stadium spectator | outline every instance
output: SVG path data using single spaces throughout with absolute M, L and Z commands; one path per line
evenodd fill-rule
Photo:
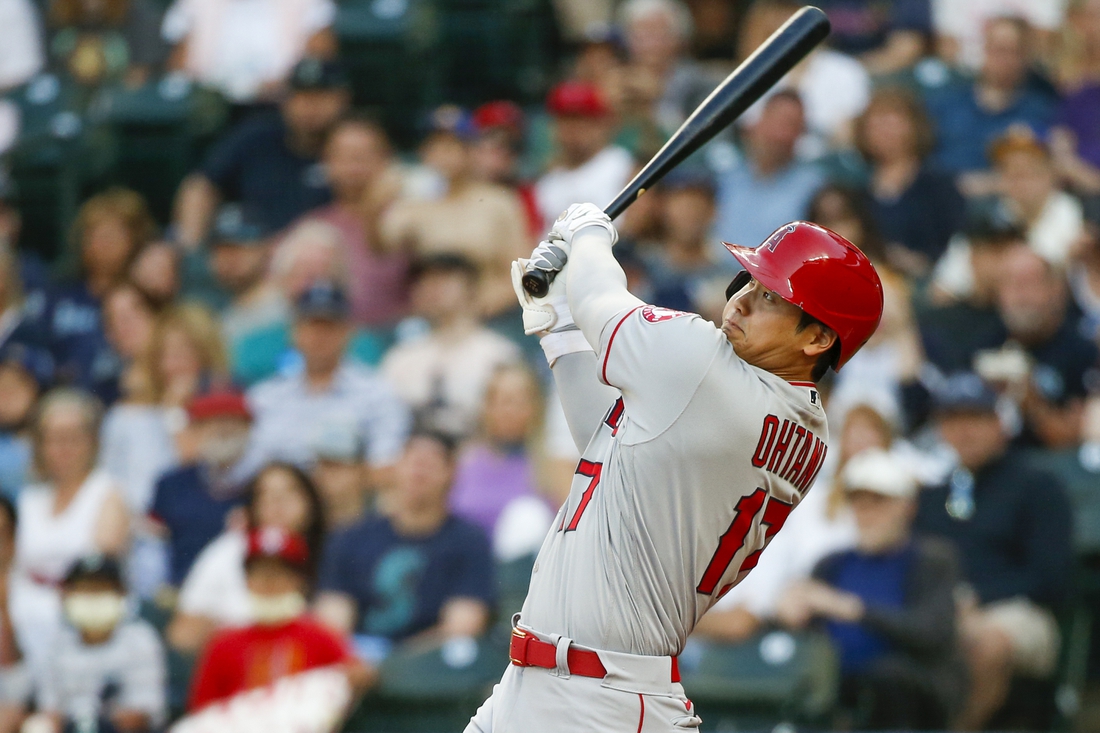
M 476 131 L 476 136 L 471 153 L 474 178 L 494 183 L 513 189 L 520 198 L 526 216 L 528 233 L 535 240 L 543 235 L 543 220 L 539 211 L 533 184 L 521 179 L 520 169 L 524 150 L 526 120 L 522 109 L 513 102 L 499 100 L 486 103 L 475 109 L 472 115 L 472 123 Z
M 1056 44 L 1056 36 L 1064 21 L 1066 3 L 1058 0 L 932 0 L 934 26 L 939 54 L 951 65 L 960 67 L 967 72 L 977 71 L 990 55 L 986 33 L 992 24 L 1004 17 L 1018 18 L 1033 29 L 1036 36 L 1037 55 L 1049 56 L 1049 52 Z
M 207 0 L 176 0 L 166 12 L 161 30 L 164 39 L 175 47 L 169 65 L 173 70 L 182 71 L 203 85 L 214 88 L 236 104 L 249 105 L 277 100 L 289 73 L 291 87 L 295 86 L 296 64 L 311 57 L 320 59 L 331 58 L 336 53 L 336 40 L 330 29 L 336 10 L 331 0 L 286 0 L 261 6 L 225 5 Z
M 30 480 L 32 448 L 29 434 L 33 415 L 40 395 L 51 387 L 53 376 L 53 358 L 43 349 L 16 343 L 9 343 L 0 348 L 0 493 L 14 500 Z
M 1064 94 L 1050 138 L 1051 151 L 1059 178 L 1067 187 L 1081 194 L 1100 195 L 1100 131 L 1095 123 L 1100 116 L 1100 0 L 1079 0 L 1070 4 L 1060 49 L 1062 53 L 1057 69 L 1061 89 Z
M 362 438 L 356 425 L 333 419 L 323 424 L 314 442 L 313 449 L 315 460 L 311 474 L 323 501 L 326 519 L 326 528 L 331 532 L 342 530 L 359 523 L 369 511 L 372 497 L 368 495 L 372 489 L 370 472 L 363 459 Z
M 78 277 L 54 288 L 46 317 L 60 380 L 87 389 L 109 405 L 118 397 L 119 364 L 106 340 L 101 315 L 102 298 L 124 280 L 137 253 L 154 236 L 155 224 L 143 198 L 137 193 L 128 189 L 114 188 L 89 198 L 81 207 L 72 231 L 73 244 L 77 249 Z
M 157 320 L 157 313 L 153 304 L 132 283 L 124 282 L 107 293 L 103 300 L 102 315 L 106 339 L 120 362 L 119 388 L 122 396 L 130 396 L 141 389 L 140 381 L 143 377 L 140 367 L 143 358 L 151 343 Z
M 493 542 L 494 554 L 500 559 L 511 559 L 536 552 L 553 520 L 553 513 L 548 502 L 543 498 L 545 477 L 541 469 L 541 428 L 543 424 L 543 398 L 537 376 L 524 364 L 498 367 L 487 386 L 479 433 L 459 454 L 449 505 L 454 515 L 480 527 Z
M 884 8 L 872 0 L 823 0 L 820 5 L 830 19 L 831 26 L 830 45 L 838 51 L 857 57 L 868 70 L 877 76 L 892 74 L 912 67 L 924 54 L 927 43 L 932 35 L 932 23 L 931 0 L 896 0 Z
M 390 327 L 405 314 L 408 258 L 402 253 L 386 254 L 381 245 L 378 228 L 382 215 L 402 193 L 402 178 L 385 131 L 378 123 L 363 117 L 350 117 L 337 124 L 328 139 L 323 157 L 333 197 L 332 203 L 307 215 L 332 225 L 340 231 L 346 255 L 349 298 L 351 302 L 353 320 L 360 325 L 375 328 Z
M 231 511 L 246 501 L 245 490 L 248 477 L 244 475 L 240 464 L 247 447 L 251 426 L 251 415 L 242 394 L 225 390 L 196 395 L 187 405 L 188 440 L 194 447 L 194 454 L 179 466 L 167 470 L 156 481 L 149 509 L 150 517 L 167 537 L 169 566 L 167 581 L 173 588 L 181 585 L 202 550 L 224 530 Z
M 32 671 L 46 660 L 51 641 L 62 623 L 61 597 L 57 588 L 71 564 L 85 555 L 101 553 L 121 558 L 129 545 L 129 517 L 123 495 L 110 476 L 96 466 L 97 444 L 102 408 L 95 398 L 84 392 L 60 388 L 47 394 L 39 403 L 32 430 L 33 465 L 42 482 L 25 488 L 18 498 L 19 525 L 16 537 L 16 555 L 9 593 L 10 613 L 18 641 Z
M 915 527 L 917 533 L 953 541 L 972 592 L 960 605 L 960 633 L 970 671 L 970 697 L 956 724 L 963 730 L 979 730 L 1003 704 L 1013 674 L 1042 678 L 1051 675 L 1059 653 L 1059 629 L 1053 612 L 1067 599 L 1072 557 L 1070 507 L 1060 481 L 1029 466 L 1024 456 L 1008 449 L 1008 440 L 996 411 L 996 395 L 976 374 L 963 372 L 949 379 L 936 394 L 936 422 L 940 436 L 958 456 L 958 464 L 944 485 L 922 491 Z
M 181 459 L 176 437 L 181 424 L 181 411 L 196 396 L 212 388 L 224 387 L 228 381 L 226 358 L 216 320 L 201 306 L 189 303 L 169 309 L 158 320 L 148 347 L 142 356 L 134 381 L 135 390 L 123 401 L 112 406 L 106 415 L 101 436 L 100 460 L 105 470 L 120 482 L 128 506 L 135 516 L 145 517 L 152 500 L 155 482 L 163 472 L 175 466 Z
M 173 303 L 179 294 L 182 286 L 182 262 L 179 251 L 167 241 L 152 241 L 140 250 L 132 263 L 129 274 L 129 280 L 154 307 L 159 310 Z
M 925 276 L 946 249 L 951 236 L 963 227 L 965 203 L 952 179 L 927 159 L 935 143 L 933 131 L 922 102 L 911 93 L 899 87 L 885 87 L 873 94 L 866 110 L 857 121 L 855 131 L 856 145 L 871 168 L 870 192 L 872 214 L 886 241 L 886 258 L 898 270 L 914 277 Z
M 0 330 L 0 348 L 15 344 L 22 344 L 32 346 L 49 347 L 48 340 L 41 322 L 34 312 L 36 308 L 29 303 L 24 291 L 18 259 L 12 248 L 0 241 L 0 322 L 3 326 Z
M 166 681 L 167 675 L 164 649 L 155 629 L 143 620 L 127 618 L 126 603 L 127 592 L 119 561 L 102 555 L 91 555 L 80 558 L 69 568 L 61 585 L 62 603 L 67 624 L 52 643 L 48 663 L 36 678 L 37 719 L 48 724 L 39 729 L 53 733 L 93 726 L 98 730 L 133 733 L 158 730 L 167 721 Z
M 174 218 L 178 243 L 188 250 L 196 250 L 206 238 L 213 218 L 222 199 L 239 202 L 268 231 L 278 231 L 306 212 L 329 201 L 331 195 L 319 160 L 326 137 L 348 106 L 350 100 L 343 69 L 334 63 L 308 57 L 294 67 L 289 82 L 290 88 L 279 105 L 279 113 L 259 115 L 241 122 L 213 146 L 201 167 L 182 182 L 176 196 Z
M 496 316 L 515 308 L 515 298 L 508 273 L 511 261 L 526 254 L 529 246 L 526 219 L 519 197 L 509 188 L 479 180 L 474 175 L 471 148 L 474 131 L 472 122 L 462 109 L 448 105 L 437 109 L 431 115 L 432 130 L 421 146 L 421 158 L 442 177 L 444 187 L 441 197 L 430 199 L 405 199 L 397 202 L 386 212 L 381 225 L 382 241 L 389 252 L 402 251 L 415 258 L 457 253 L 478 265 L 479 279 L 476 297 L 467 304 L 484 316 Z
M 869 449 L 850 459 L 838 479 L 855 521 L 858 537 L 855 548 L 828 555 L 815 566 L 811 580 L 798 582 L 786 591 L 778 606 L 778 619 L 789 627 L 801 628 L 814 620 L 823 624 L 838 651 L 841 675 L 840 704 L 851 713 L 856 730 L 944 730 L 961 702 L 964 674 L 956 645 L 956 613 L 954 595 L 959 576 L 954 548 L 939 539 L 914 539 L 911 528 L 917 509 L 918 483 L 902 462 L 884 450 Z
M 6 92 L 27 82 L 42 69 L 44 62 L 42 43 L 42 31 L 37 6 L 30 0 L 5 0 L 0 6 L 0 91 Z
M 1076 243 L 1071 255 L 1071 264 L 1068 270 L 1068 283 L 1076 308 L 1082 313 L 1081 330 L 1100 345 L 1100 200 L 1085 209 L 1085 223 L 1082 234 Z
M 448 438 L 432 433 L 413 434 L 397 467 L 388 511 L 332 537 L 326 548 L 321 570 L 316 614 L 340 633 L 375 639 L 356 638 L 358 648 L 416 639 L 425 642 L 480 635 L 486 628 L 493 599 L 492 560 L 489 544 L 481 529 L 452 515 L 447 506 L 455 468 L 455 444 Z
M 268 277 L 273 248 L 273 237 L 242 207 L 233 203 L 221 206 L 213 224 L 209 266 L 215 281 L 229 299 L 219 310 L 218 316 L 224 338 L 231 351 L 235 351 L 235 345 L 250 332 L 287 320 L 290 308 L 276 286 Z
M 781 224 L 804 217 L 811 198 L 823 182 L 823 174 L 816 166 L 795 159 L 795 146 L 805 129 L 803 105 L 797 93 L 789 90 L 775 92 L 766 102 L 758 119 L 744 130 L 744 153 L 731 168 L 720 173 L 718 180 L 718 209 L 715 230 L 721 240 L 735 243 L 763 241 Z
M 1051 264 L 1028 248 L 1017 248 L 1006 257 L 997 300 L 998 310 L 1007 333 L 1006 341 L 999 350 L 979 353 L 975 361 L 975 369 L 988 380 L 1002 386 L 1020 403 L 1025 429 L 1018 440 L 1026 445 L 1040 445 L 1054 449 L 1075 446 L 1080 443 L 1085 400 L 1100 378 L 1100 351 L 1095 343 L 1082 336 L 1068 310 L 1071 305 L 1064 270 Z
M 974 81 L 951 84 L 928 94 L 927 101 L 930 115 L 935 123 L 938 143 L 933 159 L 946 171 L 959 175 L 960 190 L 969 196 L 993 191 L 993 183 L 985 172 L 989 164 L 986 154 L 992 142 L 1014 124 L 1025 124 L 1044 135 L 1056 111 L 1051 97 L 1028 84 L 1030 29 L 1027 22 L 1018 17 L 998 17 L 987 24 L 984 31 L 985 57 Z
M 132 87 L 143 85 L 163 64 L 168 51 L 158 35 L 159 14 L 158 9 L 146 0 L 108 0 L 102 3 L 91 0 L 56 0 L 49 4 L 47 17 L 50 33 L 48 47 L 51 66 L 62 72 L 70 79 L 88 88 L 120 82 Z
M 206 546 L 196 559 L 181 588 L 174 615 L 166 634 L 169 645 L 182 652 L 192 654 L 199 653 L 218 630 L 228 627 L 246 625 L 257 620 L 250 599 L 244 568 L 248 550 L 249 532 L 270 528 L 303 536 L 309 551 L 306 560 L 307 580 L 312 584 L 324 537 L 324 517 L 321 499 L 314 484 L 300 469 L 288 464 L 273 463 L 266 466 L 256 475 L 247 489 L 246 521 L 242 527 L 239 518 L 233 518 L 228 529 Z
M 456 255 L 437 255 L 414 265 L 411 301 L 413 311 L 427 321 L 430 329 L 426 334 L 397 344 L 387 354 L 382 364 L 381 371 L 422 423 L 453 435 L 469 435 L 475 427 L 482 407 L 486 387 L 494 370 L 501 365 L 518 361 L 521 355 L 516 345 L 482 325 L 471 305 L 476 294 L 477 268 L 468 260 Z
M 350 320 L 350 307 L 345 293 L 331 282 L 317 281 L 296 301 L 293 339 L 302 359 L 302 368 L 295 373 L 261 382 L 249 391 L 248 399 L 255 418 L 253 441 L 248 454 L 249 465 L 258 466 L 271 460 L 282 460 L 305 466 L 313 460 L 311 445 L 327 420 L 342 419 L 358 426 L 364 438 L 363 455 L 373 471 L 383 469 L 398 459 L 408 428 L 408 412 L 388 382 L 368 367 L 354 362 L 345 356 L 353 330 Z
M 347 642 L 306 614 L 308 596 L 312 582 L 310 571 L 310 550 L 304 537 L 275 528 L 268 527 L 251 531 L 248 537 L 244 568 L 253 621 L 249 626 L 223 631 L 210 642 L 196 670 L 187 709 L 193 712 L 251 689 L 270 685 L 279 679 L 321 667 L 344 665 L 352 683 L 365 681 L 364 669 L 355 662 Z
M 0 730 L 7 732 L 18 730 L 25 716 L 25 709 L 33 693 L 33 684 L 18 645 L 10 616 L 8 597 L 15 552 L 15 539 L 17 527 L 17 516 L 14 504 L 5 496 L 0 496 Z
M 566 81 L 555 86 L 547 96 L 546 109 L 553 119 L 553 134 L 556 150 L 555 161 L 536 183 L 535 196 L 543 222 L 542 231 L 548 230 L 558 215 L 570 205 L 579 201 L 610 202 L 631 176 L 635 163 L 628 150 L 611 143 L 615 128 L 614 114 L 602 92 L 590 82 Z

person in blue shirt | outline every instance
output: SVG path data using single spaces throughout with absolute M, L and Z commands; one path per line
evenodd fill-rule
M 306 57 L 295 66 L 288 81 L 290 89 L 276 113 L 261 115 L 244 120 L 213 147 L 201 167 L 181 184 L 176 200 L 175 223 L 179 243 L 187 250 L 197 249 L 204 241 L 220 200 L 236 201 L 255 213 L 259 222 L 268 231 L 279 231 L 306 212 L 329 202 L 331 195 L 320 158 L 327 133 L 347 110 L 350 100 L 345 72 L 337 63 Z
M 482 529 L 451 514 L 447 504 L 455 469 L 455 443 L 447 437 L 437 433 L 421 432 L 412 435 L 396 467 L 394 484 L 383 498 L 384 511 L 330 538 L 323 554 L 319 579 L 318 615 L 340 632 L 355 635 L 358 649 L 377 662 L 379 647 L 416 638 L 444 641 L 449 638 L 479 636 L 486 628 L 494 598 L 490 544 Z
M 1002 17 L 990 21 L 985 30 L 984 62 L 974 81 L 962 82 L 928 92 L 926 100 L 929 112 L 935 124 L 938 141 L 933 160 L 944 169 L 956 175 L 983 171 L 989 167 L 987 155 L 990 144 L 1014 124 L 1024 124 L 1043 135 L 1055 116 L 1057 99 L 1030 78 L 1028 45 L 1030 30 L 1026 22 L 1020 18 Z M 959 180 L 965 194 L 985 193 L 989 191 L 989 181 L 969 176 Z
M 954 549 L 942 541 L 915 539 L 911 530 L 917 506 L 918 483 L 898 458 L 885 450 L 872 447 L 850 458 L 839 477 L 857 527 L 857 547 L 825 556 L 814 569 L 812 580 L 797 583 L 787 591 L 777 607 L 777 617 L 788 627 L 801 628 L 814 619 L 824 627 L 838 651 L 841 670 L 841 705 L 852 714 L 855 729 L 937 730 L 945 728 L 962 703 L 963 670 L 956 638 L 954 593 L 958 575 Z
M 827 13 L 832 27 L 828 43 L 838 51 L 858 57 L 871 73 L 881 75 L 899 71 L 909 67 L 919 59 L 933 33 L 931 4 L 930 0 L 819 0 L 815 4 Z

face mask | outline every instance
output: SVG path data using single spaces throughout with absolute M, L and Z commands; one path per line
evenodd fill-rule
M 254 622 L 260 625 L 273 626 L 288 622 L 303 614 L 307 607 L 306 598 L 299 592 L 289 592 L 276 596 L 264 595 L 249 593 Z
M 122 596 L 112 592 L 101 592 L 97 593 L 72 593 L 66 596 L 64 603 L 65 615 L 73 626 L 82 631 L 97 633 L 107 632 L 115 628 L 125 613 L 125 600 Z
M 235 464 L 243 455 L 247 447 L 249 438 L 247 432 L 230 438 L 223 438 L 205 441 L 201 447 L 201 454 L 204 462 L 211 466 L 226 467 Z

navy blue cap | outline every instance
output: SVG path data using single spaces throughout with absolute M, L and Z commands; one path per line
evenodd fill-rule
M 313 57 L 307 57 L 298 62 L 293 68 L 289 77 L 289 85 L 291 89 L 299 91 L 314 90 L 344 89 L 348 87 L 348 77 L 343 65 L 335 61 L 321 59 Z
M 0 348 L 0 363 L 5 364 L 14 363 L 30 374 L 38 385 L 40 390 L 47 390 L 52 384 L 55 372 L 55 361 L 49 352 L 42 348 L 21 343 L 9 343 Z
M 69 585 L 78 581 L 94 579 L 107 581 L 121 588 L 123 584 L 121 566 L 117 560 L 104 554 L 92 554 L 80 558 L 69 567 L 63 581 L 63 585 Z
M 319 318 L 335 320 L 344 320 L 350 317 L 350 306 L 346 293 L 337 284 L 330 281 L 317 281 L 310 286 L 297 300 L 295 304 L 295 316 L 301 318 Z
M 213 227 L 213 233 L 215 240 L 219 243 L 230 243 L 238 245 L 246 245 L 261 244 L 269 233 L 268 228 L 246 209 L 238 204 L 226 204 L 221 207 L 216 215 Z
M 998 398 L 996 392 L 978 375 L 972 372 L 962 372 L 951 375 L 933 391 L 934 406 L 937 412 L 995 412 Z

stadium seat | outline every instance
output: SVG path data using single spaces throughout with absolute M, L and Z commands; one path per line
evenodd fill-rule
M 742 643 L 732 645 L 691 640 L 681 657 L 683 685 L 709 730 L 747 730 L 771 728 L 781 723 L 815 724 L 825 721 L 835 705 L 839 680 L 836 656 L 828 637 L 814 633 L 792 633 L 774 630 L 764 632 Z
M 507 633 L 510 633 L 512 616 L 520 611 L 527 594 L 530 583 L 532 569 L 534 564 L 535 556 L 530 555 L 507 562 L 497 564 L 494 572 L 497 584 L 497 625 Z

